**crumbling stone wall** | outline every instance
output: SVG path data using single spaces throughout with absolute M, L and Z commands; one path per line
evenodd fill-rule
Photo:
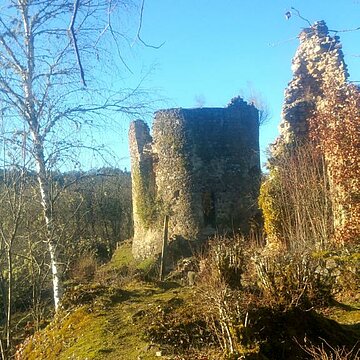
M 283 159 L 289 157 L 293 151 L 306 144 L 314 145 L 314 139 L 316 144 L 318 139 L 313 132 L 309 137 L 309 124 L 317 119 L 312 115 L 320 113 L 322 109 L 329 111 L 328 98 L 329 91 L 334 94 L 341 89 L 346 89 L 348 77 L 348 73 L 339 37 L 330 35 L 329 31 L 324 21 L 319 21 L 309 28 L 304 29 L 299 36 L 300 44 L 292 61 L 293 77 L 285 91 L 285 96 L 280 127 L 280 135 L 276 141 L 271 147 L 271 156 L 269 160 L 270 175 L 267 181 L 262 185 L 260 201 L 264 214 L 265 227 L 268 233 L 268 240 L 279 239 L 281 232 L 279 217 L 281 204 L 274 195 L 279 185 L 278 172 L 282 165 Z M 332 165 L 342 160 L 325 151 L 321 154 L 325 159 L 325 169 L 329 183 L 333 226 L 335 230 L 345 222 L 347 215 L 344 210 L 344 205 L 341 199 L 346 197 L 342 196 L 342 184 L 333 182 Z M 328 126 L 336 127 L 335 123 Z
M 162 224 L 165 213 L 170 216 L 169 227 L 169 235 L 171 239 L 180 238 L 188 240 L 199 241 L 216 232 L 239 231 L 247 232 L 249 228 L 249 221 L 257 212 L 256 200 L 258 195 L 260 171 L 259 148 L 259 133 L 258 110 L 237 97 L 225 108 L 171 109 L 158 111 L 155 115 L 151 138 L 147 126 L 141 121 L 136 121 L 131 124 L 129 136 L 132 166 L 132 173 L 134 213 L 134 231 L 133 252 L 135 256 L 144 258 L 160 252 L 162 236 Z
M 288 85 L 285 91 L 284 102 L 282 113 L 282 120 L 280 124 L 280 136 L 277 140 L 272 149 L 272 155 L 276 156 L 277 151 L 281 152 L 285 144 L 301 143 L 308 134 L 308 120 L 317 107 L 321 106 L 324 94 L 324 87 L 331 84 L 335 88 L 346 83 L 348 76 L 347 67 L 344 61 L 344 57 L 340 40 L 338 36 L 330 36 L 329 31 L 324 21 L 320 21 L 315 23 L 312 27 L 304 29 L 299 36 L 300 44 L 292 61 L 293 78 Z

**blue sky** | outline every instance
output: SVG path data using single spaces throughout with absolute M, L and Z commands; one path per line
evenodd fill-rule
M 200 98 L 206 107 L 225 106 L 233 96 L 249 93 L 249 88 L 255 89 L 267 103 L 271 112 L 271 118 L 266 125 L 262 126 L 260 139 L 263 163 L 265 159 L 264 150 L 277 137 L 284 91 L 291 78 L 291 61 L 298 45 L 297 34 L 308 24 L 295 14 L 287 21 L 284 14 L 293 7 L 299 10 L 302 16 L 313 22 L 317 20 L 325 20 L 330 29 L 339 30 L 356 28 L 360 26 L 360 0 L 301 1 L 219 0 L 147 0 L 145 4 L 141 36 L 149 44 L 156 45 L 165 42 L 163 46 L 157 50 L 144 47 L 138 42 L 134 47 L 127 64 L 134 70 L 150 71 L 144 85 L 156 91 L 156 96 L 164 100 L 159 102 L 159 107 L 196 107 Z M 360 31 L 339 33 L 350 74 L 350 80 L 360 81 Z M 119 166 L 129 168 L 129 157 L 127 147 L 127 122 L 116 131 L 117 143 L 109 141 L 120 158 Z

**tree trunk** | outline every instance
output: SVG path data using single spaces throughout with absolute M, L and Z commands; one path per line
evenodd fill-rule
M 13 274 L 12 253 L 12 241 L 9 245 L 7 252 L 8 270 L 8 281 L 7 302 L 7 308 L 6 329 L 6 349 L 9 349 L 11 345 L 11 332 L 12 310 L 12 306 Z
M 33 141 L 33 154 L 35 161 L 41 201 L 46 228 L 47 243 L 50 257 L 50 264 L 52 275 L 53 292 L 55 311 L 57 311 L 62 293 L 59 269 L 58 262 L 57 245 L 53 238 L 54 233 L 53 228 L 53 221 L 54 223 L 52 208 L 50 187 L 49 180 L 47 176 L 44 152 L 44 138 L 40 133 L 39 114 L 36 110 L 36 104 L 33 86 L 35 63 L 35 52 L 33 27 L 34 23 L 29 16 L 29 11 L 30 3 L 18 0 L 18 2 L 21 13 L 24 32 L 24 44 L 27 62 L 26 66 L 22 71 L 23 87 L 26 107 L 24 116 L 29 128 Z
M 37 172 L 37 179 L 38 181 L 41 199 L 41 204 L 43 209 L 43 213 L 46 225 L 46 232 L 47 242 L 50 258 L 50 264 L 52 276 L 53 295 L 55 310 L 56 312 L 58 310 L 59 304 L 62 294 L 62 289 L 57 248 L 57 244 L 54 240 L 54 220 L 51 201 L 49 180 L 46 173 L 44 154 L 43 147 L 37 136 L 33 134 L 33 136 L 36 140 L 36 152 L 35 157 Z
M 59 304 L 62 294 L 62 289 L 59 270 L 58 256 L 56 248 L 56 244 L 51 240 L 49 242 L 48 240 L 48 245 L 50 257 L 51 269 L 52 273 L 53 293 L 54 302 L 55 310 L 56 311 L 58 310 Z

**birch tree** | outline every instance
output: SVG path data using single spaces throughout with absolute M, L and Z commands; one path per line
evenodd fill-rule
M 4 359 L 4 351 L 9 349 L 11 345 L 12 333 L 12 322 L 13 288 L 13 269 L 14 265 L 13 258 L 13 251 L 15 243 L 18 237 L 18 230 L 22 219 L 23 205 L 22 196 L 23 190 L 22 173 L 10 174 L 9 178 L 7 178 L 5 172 L 1 183 L 0 199 L 0 204 L 6 208 L 8 212 L 8 219 L 2 219 L 0 226 L 0 254 L 4 257 L 0 263 L 0 277 L 2 292 L 2 300 L 4 308 L 5 321 L 4 328 L 4 333 L 6 341 L 6 344 L 1 343 L 1 354 Z M 4 260 L 5 266 L 3 269 L 2 263 Z M 6 278 L 2 277 L 4 272 Z
M 7 358 L 12 342 L 12 334 L 13 296 L 15 287 L 14 280 L 14 269 L 15 267 L 14 254 L 17 243 L 19 243 L 20 231 L 24 218 L 24 207 L 25 201 L 24 197 L 25 181 L 25 167 L 18 161 L 21 156 L 18 152 L 22 148 L 13 150 L 4 142 L 1 147 L 6 151 L 8 160 L 17 159 L 17 166 L 6 166 L 3 163 L 3 168 L 0 172 L 0 264 L 0 285 L 1 291 L 0 296 L 3 307 L 4 322 L 3 335 L 0 341 L 0 347 L 1 355 L 3 359 Z
M 28 168 L 36 172 L 38 187 L 38 199 L 41 203 L 43 223 L 46 233 L 46 242 L 50 260 L 55 310 L 59 307 L 62 291 L 58 251 L 58 239 L 56 235 L 56 214 L 51 183 L 52 171 L 67 159 L 77 160 L 77 155 L 73 153 L 75 148 L 89 148 L 86 137 L 90 130 L 104 125 L 103 120 L 110 121 L 111 112 L 120 112 L 136 116 L 146 105 L 140 100 L 141 92 L 139 85 L 135 90 L 113 89 L 101 85 L 103 81 L 98 81 L 97 76 L 107 65 L 112 48 L 116 50 L 117 63 L 122 63 L 127 67 L 121 52 L 121 40 L 125 38 L 124 33 L 116 30 L 125 24 L 119 20 L 127 17 L 131 0 L 8 0 L 3 2 L 0 11 L 0 106 L 4 136 L 14 147 L 21 146 Z

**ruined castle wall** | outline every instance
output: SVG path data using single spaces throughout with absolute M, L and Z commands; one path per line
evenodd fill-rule
M 135 252 L 139 252 L 150 253 L 159 251 L 159 246 L 155 241 L 151 241 L 151 239 L 157 239 L 160 234 L 156 233 L 152 225 L 156 218 L 155 193 L 155 176 L 153 166 L 153 157 L 150 151 L 152 140 L 148 126 L 142 120 L 137 120 L 131 123 L 129 131 L 129 141 L 131 161 L 132 193 L 134 230 L 134 245 Z M 147 242 L 143 242 L 142 239 L 150 239 Z
M 325 95 L 327 86 L 333 90 L 331 91 L 336 91 L 345 85 L 349 76 L 345 62 L 340 39 L 338 36 L 331 36 L 324 21 L 318 21 L 310 28 L 305 29 L 299 34 L 300 43 L 292 62 L 293 78 L 285 92 L 285 98 L 282 115 L 282 121 L 280 125 L 280 138 L 278 142 L 278 153 L 286 144 L 301 144 L 304 139 L 308 141 L 308 123 L 314 111 L 319 110 L 326 106 L 327 99 Z M 334 227 L 337 228 L 342 221 L 338 219 L 344 218 L 343 211 L 339 195 L 341 192 L 338 185 L 332 183 L 331 163 L 337 163 L 340 158 L 333 158 L 324 153 L 326 159 L 332 197 L 334 217 Z
M 152 154 L 152 169 L 155 179 L 155 202 L 157 219 L 150 226 L 151 235 L 135 239 L 143 230 L 135 230 L 134 255 L 141 257 L 146 257 L 160 250 L 162 221 L 165 214 L 170 215 L 169 234 L 172 238 L 180 237 L 187 240 L 198 240 L 216 232 L 235 231 L 247 231 L 249 220 L 257 211 L 256 200 L 258 194 L 260 169 L 259 152 L 258 111 L 239 99 L 225 108 L 173 109 L 158 111 L 155 116 L 153 127 Z M 156 240 L 153 234 L 158 234 Z M 140 225 L 139 221 L 135 226 Z
M 268 193 L 268 199 L 272 198 L 268 189 L 277 190 L 277 171 L 282 165 L 282 156 L 291 154 L 293 149 L 300 149 L 302 145 L 312 141 L 309 137 L 309 123 L 316 121 L 312 116 L 323 109 L 331 113 L 331 106 L 329 102 L 329 94 L 335 94 L 341 89 L 346 89 L 347 85 L 348 73 L 339 37 L 331 35 L 324 21 L 318 21 L 310 27 L 303 30 L 299 36 L 300 44 L 292 61 L 293 77 L 286 90 L 280 126 L 280 135 L 271 149 L 270 168 L 270 177 L 263 185 L 264 198 Z M 344 193 L 341 182 L 333 181 L 332 165 L 341 162 L 339 151 L 335 157 L 333 152 L 323 148 L 323 155 L 325 159 L 332 209 L 333 225 L 336 231 L 348 217 L 344 209 L 346 205 L 342 199 Z M 262 201 L 268 208 L 264 213 L 265 225 L 268 229 L 269 238 L 276 238 L 281 231 L 278 225 L 279 221 L 275 220 L 281 206 L 275 197 L 270 201 Z M 336 128 L 336 122 L 328 124 L 329 128 Z M 319 141 L 321 137 L 316 138 L 316 134 L 312 133 L 312 137 Z
M 188 127 L 187 121 L 184 117 L 184 110 L 178 109 L 173 109 L 158 112 L 155 117 L 153 128 L 154 145 L 153 148 L 156 155 L 156 185 L 158 197 L 164 212 L 169 214 L 171 218 L 170 225 L 170 234 L 180 234 L 186 238 L 192 239 L 196 238 L 200 230 L 200 225 L 197 220 L 196 209 L 196 205 L 192 195 L 194 185 L 191 177 L 192 173 L 191 169 L 193 145 L 192 136 Z
M 328 29 L 324 21 L 318 21 L 311 28 L 307 28 L 302 31 L 299 36 L 300 44 L 292 61 L 293 78 L 290 82 L 285 92 L 285 96 L 282 114 L 282 120 L 280 124 L 280 137 L 276 143 L 281 145 L 286 144 L 290 144 L 294 142 L 300 143 L 308 134 L 307 120 L 311 116 L 312 112 L 322 105 L 323 93 L 324 87 L 329 85 L 335 88 L 346 83 L 348 76 L 347 67 L 344 61 L 344 57 L 341 44 L 338 36 L 330 37 Z M 273 153 L 276 153 L 276 149 L 273 149 Z
M 174 232 L 185 233 L 189 236 L 196 237 L 206 227 L 219 230 L 232 229 L 236 230 L 240 227 L 246 231 L 249 214 L 258 184 L 254 181 L 259 173 L 259 155 L 257 111 L 253 108 L 244 103 L 244 107 L 209 109 L 184 109 L 161 112 L 156 115 L 154 127 L 154 139 L 159 160 L 156 171 L 157 191 L 171 207 L 176 216 L 174 220 Z M 171 139 L 175 139 L 174 144 L 169 147 L 167 142 Z

